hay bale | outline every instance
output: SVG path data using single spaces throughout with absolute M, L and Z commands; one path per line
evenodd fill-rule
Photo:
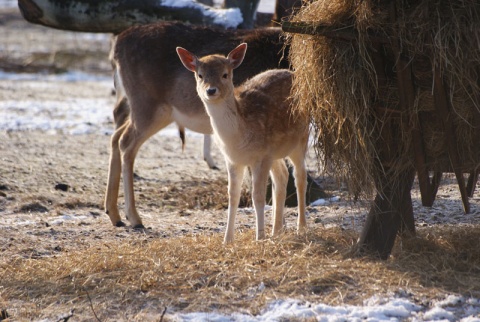
M 354 27 L 357 41 L 347 42 L 321 36 L 294 34 L 289 36 L 290 58 L 295 74 L 292 94 L 298 111 L 311 114 L 315 127 L 318 156 L 328 163 L 336 176 L 348 179 L 350 192 L 373 192 L 374 182 L 389 171 L 399 173 L 413 166 L 413 140 L 423 139 L 429 168 L 447 171 L 450 165 L 441 122 L 435 110 L 432 93 L 434 65 L 439 67 L 450 90 L 453 123 L 456 130 L 457 145 L 462 165 L 467 169 L 472 169 L 480 166 L 480 145 L 476 142 L 480 136 L 480 54 L 480 2 L 473 0 L 376 1 L 372 0 L 321 0 L 303 6 L 291 21 L 313 22 L 340 27 Z M 414 106 L 408 111 L 402 111 L 399 101 L 395 70 L 395 59 L 390 45 L 377 47 L 385 52 L 387 80 L 381 85 L 377 77 L 371 34 L 379 35 L 397 43 L 404 51 L 412 63 L 414 84 L 417 90 Z M 412 122 L 415 117 L 420 117 L 423 129 L 423 138 L 413 137 Z M 394 3 L 398 20 L 392 24 L 389 14 Z

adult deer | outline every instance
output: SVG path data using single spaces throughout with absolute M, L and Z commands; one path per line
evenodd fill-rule
M 125 226 L 120 216 L 117 203 L 121 176 L 123 176 L 126 218 L 134 228 L 142 228 L 143 224 L 135 206 L 133 178 L 134 163 L 138 150 L 147 139 L 171 123 L 176 122 L 180 129 L 187 128 L 193 131 L 210 135 L 212 131 L 209 118 L 202 103 L 195 90 L 195 81 L 179 61 L 175 50 L 178 45 L 190 48 L 203 55 L 218 53 L 228 53 L 229 49 L 241 42 L 248 42 L 252 51 L 245 57 L 243 70 L 236 74 L 234 81 L 237 85 L 250 77 L 268 69 L 289 67 L 287 61 L 283 60 L 283 43 L 280 30 L 272 28 L 249 31 L 232 31 L 190 26 L 179 23 L 159 23 L 133 27 L 118 35 L 113 51 L 113 61 L 115 65 L 116 77 L 115 84 L 124 91 L 123 99 L 118 99 L 114 114 L 117 127 L 111 139 L 111 152 L 105 202 L 105 208 L 114 226 Z
M 123 125 L 128 119 L 130 114 L 130 111 L 127 97 L 121 81 L 120 76 L 118 73 L 116 63 L 113 57 L 113 51 L 115 42 L 115 38 L 112 44 L 112 49 L 110 55 L 110 59 L 114 73 L 114 84 L 116 97 L 116 101 L 113 113 L 115 125 L 117 129 Z M 207 164 L 210 169 L 219 170 L 215 163 L 211 155 L 211 134 L 204 134 L 203 151 L 204 160 Z M 185 128 L 177 124 L 179 132 L 179 136 L 181 140 L 182 144 L 182 152 L 184 149 L 186 139 L 185 132 Z
M 210 55 L 199 58 L 184 48 L 177 47 L 177 53 L 184 66 L 195 74 L 198 94 L 204 104 L 212 125 L 215 139 L 226 160 L 228 175 L 228 191 L 229 195 L 228 218 L 224 242 L 228 243 L 233 241 L 235 217 L 240 197 L 240 191 L 245 167 L 250 167 L 252 174 L 252 197 L 256 214 L 256 240 L 265 238 L 264 220 L 265 195 L 269 171 L 273 182 L 273 209 L 274 213 L 272 235 L 280 233 L 284 226 L 283 215 L 288 177 L 288 171 L 283 158 L 288 157 L 295 167 L 294 173 L 298 202 L 298 230 L 306 229 L 305 199 L 307 180 L 305 161 L 309 131 L 308 118 L 304 115 L 296 115 L 292 114 L 290 95 L 292 80 L 292 74 L 289 70 L 281 69 L 266 71 L 247 81 L 239 87 L 234 88 L 233 77 L 233 70 L 240 66 L 245 56 L 247 44 L 243 43 L 230 52 L 227 57 L 220 55 Z

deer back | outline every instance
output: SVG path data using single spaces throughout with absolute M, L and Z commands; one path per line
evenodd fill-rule
M 308 134 L 308 121 L 304 115 L 294 113 L 292 107 L 290 95 L 292 83 L 292 73 L 288 70 L 269 70 L 254 77 L 246 82 L 241 86 L 236 88 L 235 93 L 237 101 L 238 114 L 245 124 L 244 127 L 249 129 L 254 135 L 246 135 L 246 137 L 251 139 L 251 150 L 256 148 L 265 150 L 264 153 L 275 155 L 285 155 L 287 151 L 298 144 L 298 140 Z

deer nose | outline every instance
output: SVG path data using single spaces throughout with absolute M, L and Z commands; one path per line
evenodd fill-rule
M 208 88 L 206 91 L 206 92 L 208 96 L 212 96 L 216 94 L 217 89 L 213 87 L 214 88 Z

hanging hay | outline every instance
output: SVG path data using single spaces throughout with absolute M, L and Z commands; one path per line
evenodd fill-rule
M 452 116 L 460 159 L 465 170 L 477 168 L 480 164 L 480 120 L 480 2 L 473 0 L 376 1 L 372 0 L 321 0 L 306 5 L 291 19 L 294 21 L 350 28 L 354 30 L 356 41 L 345 41 L 322 36 L 291 34 L 288 39 L 290 46 L 290 59 L 296 75 L 293 87 L 293 96 L 298 110 L 311 115 L 316 131 L 316 145 L 319 157 L 332 168 L 335 176 L 346 179 L 352 192 L 373 192 L 374 183 L 391 172 L 398 174 L 413 167 L 413 140 L 423 140 L 428 168 L 432 170 L 451 171 L 442 123 L 435 110 L 432 92 L 434 65 L 443 72 L 444 81 L 448 85 Z M 412 64 L 414 84 L 417 92 L 414 105 L 410 111 L 402 111 L 400 105 L 395 70 L 396 63 L 392 48 L 393 43 L 403 50 Z M 385 73 L 388 80 L 379 81 L 375 67 L 376 61 L 372 56 L 380 49 L 385 53 Z M 412 122 L 417 116 L 420 120 L 423 130 L 423 137 L 413 137 Z M 372 34 L 390 40 L 390 45 L 376 46 Z M 392 22 L 390 14 L 393 3 L 396 8 L 396 20 Z

